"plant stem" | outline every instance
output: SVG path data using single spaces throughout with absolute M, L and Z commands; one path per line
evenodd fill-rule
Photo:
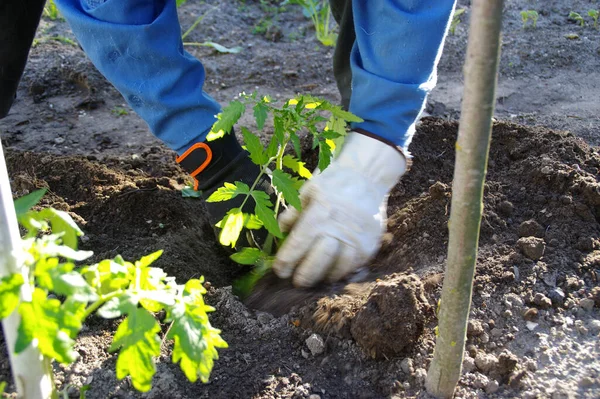
M 182 36 L 181 39 L 184 40 L 196 27 L 208 14 L 217 8 L 216 6 L 208 10 L 202 15 L 196 19 L 196 20 L 186 31 Z
M 449 230 L 448 257 L 439 312 L 439 328 L 434 355 L 426 380 L 426 389 L 430 395 L 451 399 L 460 376 L 466 336 L 466 328 L 470 307 L 482 209 L 483 191 L 489 151 L 500 45 L 500 36 L 503 0 L 473 0 L 465 68 L 465 86 L 456 151 L 456 158 Z
M 118 296 L 124 293 L 124 291 L 123 290 L 119 290 L 104 296 L 100 296 L 100 298 L 86 309 L 86 312 L 84 313 L 83 320 L 87 319 L 88 315 L 89 316 L 101 306 L 109 300 Z

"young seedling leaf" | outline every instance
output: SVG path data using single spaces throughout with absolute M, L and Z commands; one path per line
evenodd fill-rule
M 73 271 L 75 265 L 72 263 L 59 263 L 59 258 L 43 258 L 38 261 L 34 270 L 34 274 L 36 278 L 38 286 L 54 293 L 69 297 L 78 302 L 86 303 L 94 301 L 98 298 L 94 289 L 87 282 L 81 274 Z
M 246 148 L 250 154 L 250 160 L 257 165 L 261 166 L 267 163 L 269 159 L 266 154 L 262 145 L 259 138 L 255 135 L 251 133 L 248 129 L 242 127 L 242 133 L 246 147 Z
M 68 213 L 52 208 L 45 208 L 38 213 L 41 218 L 49 220 L 52 227 L 52 231 L 54 234 L 58 234 L 62 233 L 62 240 L 65 245 L 77 251 L 78 241 L 78 237 L 83 235 L 83 233 Z
M 119 290 L 124 289 L 129 285 L 130 281 L 128 277 L 128 267 L 124 264 L 117 263 L 116 261 L 107 259 L 93 265 L 85 267 L 82 269 L 81 273 L 89 284 L 97 290 L 98 294 L 102 295 L 106 295 Z
M 318 144 L 319 148 L 319 159 L 318 166 L 319 170 L 323 171 L 324 170 L 328 167 L 331 162 L 332 153 L 330 145 L 326 142 L 321 140 Z
M 139 268 L 145 268 L 149 266 L 153 263 L 158 259 L 159 259 L 163 252 L 162 249 L 148 255 L 144 256 L 137 261 L 135 262 L 135 266 Z M 159 269 L 161 273 L 161 275 L 165 274 Z
M 76 360 L 77 354 L 73 349 L 75 341 L 69 337 L 69 334 L 60 328 L 58 321 L 64 318 L 60 308 L 62 303 L 57 299 L 51 299 L 47 298 L 46 294 L 41 288 L 35 288 L 32 297 L 32 302 L 22 302 L 19 307 L 18 311 L 21 316 L 21 320 L 18 330 L 18 336 L 15 345 L 15 353 L 22 353 L 36 338 L 38 343 L 38 348 L 43 355 L 55 359 L 59 362 L 64 364 L 68 364 Z M 69 324 L 73 324 L 77 325 L 78 320 L 70 320 Z
M 230 258 L 237 263 L 244 265 L 254 265 L 259 258 L 264 255 L 260 249 L 256 248 L 250 248 L 246 247 L 241 249 L 240 251 L 236 253 L 231 255 Z
M 268 115 L 269 107 L 263 102 L 257 102 L 253 108 L 253 111 L 257 126 L 258 130 L 262 130 L 264 126 L 266 119 Z
M 207 136 L 207 141 L 213 141 L 224 136 L 226 134 L 230 134 L 234 125 L 240 118 L 245 111 L 245 106 L 241 101 L 234 100 L 225 107 L 222 112 L 217 115 L 217 120 Z
M 273 157 L 276 155 L 279 148 L 279 144 L 277 138 L 273 136 L 267 148 L 266 153 L 269 158 Z
M 327 102 L 323 102 L 320 107 L 320 109 L 329 111 L 334 117 L 341 118 L 348 122 L 352 122 L 359 123 L 364 121 L 363 119 L 355 115 L 350 112 L 344 110 L 340 107 Z
M 47 190 L 45 189 L 41 189 L 32 192 L 22 197 L 15 200 L 14 203 L 17 219 L 24 215 L 34 206 L 38 203 L 45 194 Z
M 296 209 L 301 210 L 302 207 L 298 191 L 295 187 L 298 179 L 293 177 L 287 173 L 277 169 L 273 171 L 273 179 L 272 177 L 273 184 L 279 192 L 283 193 L 284 198 L 288 203 L 296 208 Z
M 255 209 L 255 213 L 269 233 L 278 238 L 282 238 L 282 234 L 279 227 L 274 210 L 270 209 L 273 205 L 270 200 L 268 195 L 264 192 L 260 191 L 253 191 L 252 195 L 256 203 Z
M 305 167 L 305 163 L 300 161 L 296 158 L 290 155 L 285 155 L 283 158 L 283 165 L 296 173 L 300 176 L 306 179 L 310 179 L 312 177 L 312 173 Z
M 116 375 L 118 379 L 122 379 L 130 375 L 133 386 L 138 390 L 145 393 L 151 389 L 151 381 L 156 370 L 153 358 L 160 355 L 160 340 L 157 334 L 160 332 L 160 326 L 151 314 L 146 310 L 142 308 L 134 308 L 128 315 L 128 316 L 119 326 L 116 332 L 109 350 L 110 352 L 114 352 L 120 349 L 116 365 Z
M 224 186 L 219 188 L 219 189 L 209 196 L 206 202 L 218 202 L 227 201 L 232 199 L 241 194 L 250 194 L 250 189 L 247 184 L 238 181 L 234 184 L 225 182 Z
M 136 297 L 130 293 L 122 293 L 124 294 L 112 298 L 106 302 L 103 306 L 98 309 L 96 313 L 101 317 L 107 319 L 113 319 L 124 315 L 130 313 L 135 310 L 138 304 L 138 301 Z
M 298 159 L 301 159 L 301 145 L 300 140 L 297 134 L 291 131 L 290 135 L 290 139 L 292 143 L 295 152 Z
M 0 279 L 0 302 L 2 305 L 0 308 L 0 320 L 1 320 L 7 317 L 15 310 L 19 303 L 20 299 L 20 288 L 24 282 L 23 276 L 20 274 L 11 274 Z
M 243 228 L 244 220 L 243 214 L 239 208 L 233 208 L 226 214 L 222 221 L 219 222 L 222 230 L 219 236 L 220 243 L 224 246 L 229 246 L 234 247 L 238 239 Z
M 205 305 L 202 295 L 206 291 L 202 285 L 202 280 L 190 280 L 185 286 L 182 300 L 170 310 L 167 320 L 174 321 L 167 337 L 174 340 L 172 363 L 179 363 L 182 370 L 186 376 L 191 382 L 196 382 L 199 376 L 202 382 L 207 382 L 214 363 L 214 359 L 218 359 L 218 354 L 216 348 L 228 348 L 227 344 L 220 336 L 220 331 L 212 327 L 208 319 L 207 313 L 213 311 L 212 307 Z

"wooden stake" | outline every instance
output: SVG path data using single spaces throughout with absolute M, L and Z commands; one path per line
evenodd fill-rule
M 434 355 L 426 380 L 427 393 L 440 398 L 451 398 L 460 376 L 466 337 L 467 324 L 470 307 L 482 211 L 483 192 L 489 152 L 500 46 L 500 36 L 503 0 L 473 0 L 471 12 L 467 52 L 464 70 L 465 83 L 459 130 L 456 146 L 456 157 L 452 195 L 447 264 L 438 316 L 439 324 Z

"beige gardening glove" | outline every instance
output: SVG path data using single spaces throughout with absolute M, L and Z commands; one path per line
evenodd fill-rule
M 407 160 L 399 150 L 381 141 L 356 132 L 351 132 L 347 137 L 340 154 L 323 173 L 317 173 L 301 188 L 302 212 L 290 207 L 278 217 L 282 231 L 291 231 L 278 253 L 273 267 L 276 274 L 281 278 L 293 278 L 293 285 L 300 287 L 310 287 L 323 280 L 330 282 L 338 281 L 366 263 L 379 249 L 382 236 L 386 229 L 386 217 L 387 199 L 390 191 L 407 169 Z

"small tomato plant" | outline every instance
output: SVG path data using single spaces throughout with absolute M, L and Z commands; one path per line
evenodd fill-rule
M 598 29 L 598 23 L 599 15 L 599 11 L 594 9 L 590 9 L 587 14 L 592 18 L 594 22 L 593 24 L 594 28 Z
M 568 18 L 573 20 L 576 21 L 582 28 L 585 24 L 585 21 L 583 17 L 578 13 L 573 11 L 571 11 L 568 16 Z
M 305 131 L 312 136 L 312 149 L 318 149 L 318 168 L 321 172 L 329 165 L 336 149 L 340 147 L 347 132 L 347 122 L 362 122 L 360 118 L 325 100 L 307 95 L 301 95 L 287 101 L 281 106 L 276 106 L 269 97 L 242 93 L 239 99 L 233 101 L 217 116 L 217 120 L 207 138 L 208 142 L 229 133 L 248 108 L 252 109 L 257 129 L 263 130 L 268 117 L 272 118 L 274 132 L 267 146 L 263 146 L 258 136 L 246 127 L 241 127 L 246 149 L 252 162 L 260 168 L 260 172 L 252 185 L 237 181 L 227 182 L 207 198 L 208 202 L 228 201 L 238 196 L 244 196 L 242 205 L 229 210 L 225 216 L 216 226 L 220 229 L 219 240 L 222 245 L 234 247 L 243 229 L 267 229 L 268 235 L 263 247 L 245 247 L 230 257 L 238 263 L 255 266 L 253 272 L 237 284 L 237 292 L 243 294 L 248 293 L 256 281 L 268 271 L 271 265 L 276 247 L 284 238 L 276 219 L 278 213 L 281 208 L 291 206 L 301 211 L 302 206 L 298 190 L 306 180 L 312 177 L 311 171 L 307 169 L 301 157 L 301 145 L 299 133 Z M 275 196 L 274 200 L 264 191 L 258 188 L 258 183 L 265 174 L 269 176 Z M 254 203 L 254 213 L 248 213 L 241 211 L 249 200 Z
M 527 28 L 527 22 L 531 19 L 532 23 L 531 26 L 532 28 L 536 28 L 539 15 L 537 11 L 533 10 L 524 10 L 520 12 L 520 13 L 523 24 L 523 28 Z
M 15 201 L 18 221 L 28 231 L 22 240 L 25 274 L 11 274 L 0 279 L 0 320 L 17 310 L 21 317 L 15 348 L 8 348 L 18 354 L 34 344 L 38 347 L 47 370 L 51 371 L 51 362 L 55 360 L 62 364 L 69 364 L 75 361 L 78 355 L 74 348 L 76 338 L 85 320 L 94 314 L 106 319 L 123 318 L 114 336 L 109 352 L 119 352 L 116 364 L 116 375 L 120 380 L 130 375 L 133 387 L 142 392 L 150 390 L 152 378 L 156 370 L 153 359 L 161 354 L 161 327 L 153 314 L 164 311 L 171 326 L 163 339 L 173 339 L 172 361 L 179 364 L 187 378 L 194 383 L 198 379 L 207 383 L 214 361 L 218 357 L 217 348 L 226 348 L 227 344 L 220 336 L 220 331 L 210 325 L 207 314 L 215 309 L 204 303 L 203 279 L 193 279 L 181 286 L 161 269 L 150 266 L 162 255 L 161 250 L 130 263 L 119 256 L 79 267 L 74 264 L 88 259 L 93 252 L 77 250 L 78 237 L 84 234 L 67 213 L 51 208 L 35 211 L 29 210 L 44 194 L 39 190 Z M 32 293 L 31 301 L 21 301 L 19 294 L 22 284 L 30 284 Z

